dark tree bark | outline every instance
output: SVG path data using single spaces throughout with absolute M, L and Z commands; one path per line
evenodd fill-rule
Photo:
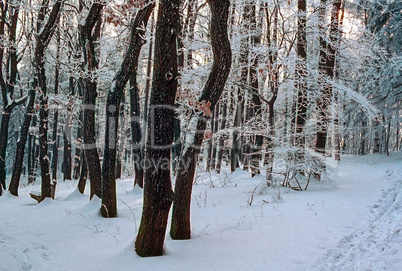
M 130 82 L 130 106 L 131 124 L 132 146 L 132 154 L 134 165 L 134 170 L 135 178 L 134 185 L 138 185 L 139 187 L 143 188 L 143 158 L 142 137 L 140 120 L 140 108 L 139 91 L 136 80 L 136 72 L 131 75 Z
M 377 118 L 374 123 L 375 123 L 374 130 L 374 144 L 373 153 L 380 153 L 381 151 L 381 138 L 380 134 L 382 127 L 382 126 L 379 120 Z
M 85 159 L 82 143 L 83 143 L 83 136 L 82 132 L 83 128 L 83 111 L 81 107 L 79 114 L 79 117 L 77 131 L 75 143 L 75 152 L 74 156 L 73 175 L 74 179 L 76 180 L 80 178 L 81 168 L 82 165 Z M 82 81 L 80 79 L 78 82 L 78 92 L 81 99 L 82 99 L 82 90 L 81 85 Z M 73 77 L 70 77 L 70 85 L 73 85 Z
M 10 5 L 8 1 L 0 3 L 1 18 L 0 27 L 0 36 L 4 38 L 5 28 L 5 21 L 9 21 L 8 28 L 8 41 L 9 45 L 7 49 L 7 53 L 8 57 L 6 63 L 6 70 L 5 72 L 6 78 L 3 77 L 3 67 L 4 47 L 0 47 L 0 78 L 1 96 L 3 100 L 3 109 L 4 113 L 2 115 L 0 129 L 0 197 L 3 189 L 6 189 L 6 153 L 8 142 L 10 116 L 14 108 L 26 101 L 26 97 L 21 99 L 14 99 L 14 90 L 16 82 L 18 69 L 17 71 L 17 52 L 16 35 L 19 10 L 19 3 Z M 7 18 L 7 14 L 9 14 L 9 18 Z
M 52 152 L 52 161 L 51 165 L 52 171 L 52 180 L 53 180 L 57 181 L 58 149 L 59 145 L 58 126 L 58 104 L 56 104 L 53 121 L 54 122 L 52 138 L 53 145 Z M 58 28 L 57 35 L 57 44 L 55 73 L 54 78 L 54 95 L 56 96 L 58 95 L 59 81 L 59 69 L 60 47 L 60 31 Z
M 87 179 L 88 171 L 87 165 L 86 163 L 86 159 L 83 159 L 82 163 L 80 176 L 79 181 L 77 187 L 80 193 L 83 194 L 85 189 Z
M 173 239 L 188 239 L 191 237 L 190 216 L 190 208 L 192 187 L 197 159 L 202 143 L 207 120 L 203 115 L 206 112 L 195 113 L 191 116 L 189 126 L 181 157 L 181 161 L 186 161 L 186 164 L 179 163 L 176 180 L 172 218 L 172 222 L 170 234 Z M 229 0 L 208 0 L 211 11 L 210 33 L 214 60 L 210 74 L 199 99 L 199 104 L 209 105 L 210 109 L 213 110 L 223 91 L 231 66 L 231 49 L 227 31 L 227 25 L 230 2 Z
M 134 145 L 133 144 L 133 148 L 140 148 L 138 149 L 133 149 L 134 156 L 133 157 L 134 163 L 140 163 L 133 166 L 137 167 L 136 171 L 134 185 L 138 185 L 141 188 L 143 188 L 143 180 L 144 174 L 143 170 L 145 151 L 146 131 L 146 127 L 148 120 L 148 116 L 149 94 L 152 82 L 151 80 L 152 64 L 152 58 L 154 39 L 153 35 L 150 41 L 148 53 L 147 70 L 146 74 L 147 74 L 146 84 L 145 88 L 144 107 L 141 131 L 141 142 L 140 146 Z M 151 18 L 151 24 L 150 29 L 154 35 L 154 15 Z M 133 84 L 130 83 L 130 90 L 134 90 L 133 88 Z M 132 137 L 133 142 L 136 142 L 136 138 Z M 138 135 L 134 136 L 138 138 Z M 130 106 L 133 107 L 133 105 Z M 140 112 L 137 113 L 140 114 Z
M 225 135 L 221 135 L 218 137 L 217 144 L 217 150 L 215 166 L 215 171 L 219 174 L 221 171 L 221 167 L 225 142 Z M 219 130 L 224 130 L 226 127 L 226 121 L 228 108 L 227 103 L 228 105 L 228 101 L 224 99 L 222 111 L 222 117 Z M 228 94 L 225 95 L 228 96 Z
M 122 175 L 122 159 L 124 151 L 124 143 L 125 123 L 125 114 L 124 116 L 125 110 L 125 98 L 124 93 L 123 91 L 122 99 L 120 105 L 120 113 L 119 124 L 118 145 L 116 161 L 116 174 L 115 179 L 120 179 Z
M 257 121 L 262 119 L 261 102 L 260 98 L 258 94 L 259 89 L 259 85 L 257 69 L 258 65 L 258 57 L 255 57 L 251 64 L 250 69 L 250 86 L 256 91 L 251 93 L 251 114 Z M 259 167 L 263 141 L 263 134 L 256 134 L 252 140 L 250 161 L 251 177 L 253 177 L 258 174 L 260 174 L 260 170 Z M 262 27 L 260 24 L 257 28 L 257 23 L 256 4 L 254 3 L 251 7 L 252 16 L 250 19 L 250 30 L 255 33 L 251 38 L 251 43 L 254 47 L 261 43 L 261 33 L 258 29 Z
M 339 117 L 339 113 L 337 109 L 335 113 L 334 126 L 334 141 L 335 145 L 334 150 L 335 151 L 334 158 L 336 161 L 340 161 L 341 147 L 341 143 L 340 145 L 341 140 L 341 136 L 339 127 L 340 125 Z M 345 3 L 345 2 L 346 1 L 342 1 L 340 13 L 341 13 L 339 20 L 339 29 L 341 29 L 343 25 Z M 338 37 L 337 48 L 341 47 L 340 46 L 341 38 L 341 31 L 338 31 L 339 33 Z M 334 94 L 334 101 L 335 105 L 338 105 L 338 101 L 339 99 L 338 94 Z M 339 73 L 337 68 L 335 71 L 335 77 L 339 79 Z
M 67 109 L 67 115 L 65 120 L 65 124 L 63 136 L 63 181 L 72 179 L 72 168 L 71 139 L 71 114 L 72 114 L 70 106 Z
M 101 182 L 102 176 L 101 172 L 102 172 L 98 153 L 95 128 L 96 123 L 95 114 L 97 91 L 97 81 L 94 74 L 94 72 L 98 69 L 99 63 L 95 42 L 100 38 L 100 30 L 102 22 L 101 17 L 102 11 L 104 6 L 100 3 L 93 3 L 86 18 L 85 24 L 80 26 L 81 44 L 85 63 L 87 67 L 88 76 L 82 80 L 84 86 L 83 91 L 83 138 L 84 140 L 83 147 L 89 175 L 91 189 L 90 190 L 90 200 L 95 195 L 101 198 L 102 190 Z
M 237 105 L 235 111 L 235 117 L 233 127 L 232 142 L 231 155 L 231 172 L 235 172 L 235 169 L 239 167 L 239 162 L 243 155 L 242 148 L 242 144 L 245 138 L 239 134 L 238 130 L 241 126 L 245 119 L 246 119 L 244 115 L 245 105 L 244 88 L 237 88 Z M 248 80 L 249 62 L 248 64 L 249 48 L 249 39 L 248 37 L 251 18 L 253 17 L 251 6 L 252 6 L 251 0 L 247 0 L 244 6 L 242 18 L 242 26 L 247 30 L 242 34 L 247 37 L 241 40 L 240 51 L 240 61 L 241 69 L 240 82 L 242 86 L 247 86 Z M 244 170 L 248 168 L 248 166 L 246 163 Z
M 332 79 L 334 76 L 335 61 L 337 40 L 339 29 L 339 13 L 341 5 L 341 0 L 337 0 L 332 3 L 331 17 L 329 29 L 329 43 L 323 38 L 320 39 L 320 57 L 319 68 L 320 76 L 327 76 Z M 319 113 L 317 124 L 317 129 L 315 149 L 318 153 L 325 154 L 325 147 L 327 139 L 329 119 L 327 115 L 328 114 L 327 109 L 332 98 L 332 85 L 329 83 L 325 83 L 325 80 L 321 79 L 321 90 L 322 94 L 317 102 L 317 106 Z
M 198 4 L 198 0 L 189 0 L 188 5 L 187 13 L 188 15 L 187 20 L 188 18 L 188 24 L 186 22 L 186 26 L 188 25 L 188 32 L 187 30 L 188 35 L 188 39 L 191 43 L 194 39 L 194 32 L 197 16 L 197 11 L 199 10 L 196 10 Z M 187 53 L 187 65 L 191 66 L 192 64 L 192 49 L 189 49 Z
M 176 112 L 175 116 L 174 125 L 174 144 L 172 150 L 172 168 L 173 174 L 176 174 L 177 164 L 178 164 L 180 160 L 180 156 L 182 147 L 181 138 L 181 128 L 179 116 Z
M 293 145 L 299 148 L 300 154 L 298 158 L 301 160 L 304 156 L 303 152 L 305 143 L 304 127 L 306 122 L 307 102 L 307 81 L 306 52 L 306 0 L 298 0 L 298 9 L 297 22 L 298 26 L 297 31 L 297 43 L 296 47 L 297 51 L 297 56 L 295 74 L 295 87 L 297 91 L 297 100 L 295 122 L 295 128 Z
M 274 161 L 274 141 L 276 133 L 275 132 L 275 119 L 274 106 L 278 95 L 279 87 L 278 81 L 279 75 L 278 64 L 277 66 L 278 51 L 271 48 L 277 48 L 278 40 L 278 19 L 279 7 L 276 3 L 272 13 L 273 14 L 269 14 L 268 7 L 265 3 L 264 9 L 266 16 L 266 20 L 268 28 L 266 36 L 269 48 L 268 55 L 270 69 L 269 70 L 269 88 L 271 93 L 271 97 L 268 103 L 268 135 L 266 138 L 265 152 L 263 164 L 266 165 L 266 177 L 267 185 L 269 186 L 271 182 L 272 178 L 273 165 Z
M 65 120 L 63 138 L 63 181 L 68 180 L 72 180 L 72 146 L 71 142 L 72 140 L 71 136 L 72 118 L 72 107 L 74 102 L 73 102 L 72 98 L 75 94 L 74 85 L 74 81 L 72 77 L 70 77 L 69 80 L 69 92 L 70 90 L 69 97 L 70 100 L 67 106 L 67 114 Z
M 159 256 L 163 254 L 163 246 L 168 216 L 173 197 L 170 175 L 170 151 L 173 140 L 174 110 L 175 97 L 177 92 L 178 82 L 177 43 L 179 12 L 180 0 L 161 0 L 159 4 L 158 16 L 156 28 L 154 59 L 154 66 L 153 85 L 150 100 L 150 115 L 151 119 L 148 123 L 146 150 L 145 160 L 149 162 L 149 166 L 146 168 L 144 178 L 144 201 L 141 221 L 138 234 L 135 243 L 135 249 L 137 254 L 144 257 L 151 256 Z
M 117 138 L 118 119 L 119 115 L 120 105 L 124 89 L 132 73 L 137 70 L 140 51 L 145 42 L 142 37 L 146 33 L 141 27 L 145 25 L 146 27 L 150 15 L 154 7 L 154 3 L 147 5 L 138 11 L 136 16 L 131 25 L 130 40 L 129 46 L 126 52 L 120 68 L 112 82 L 111 90 L 108 94 L 106 108 L 106 123 L 105 140 L 104 157 L 102 171 L 102 200 L 101 213 L 103 217 L 115 217 L 117 213 L 116 194 L 116 182 L 115 177 Z
M 233 86 L 231 86 L 231 91 L 228 91 L 226 101 L 223 105 L 223 110 L 220 130 L 225 129 L 227 124 L 227 115 L 231 115 L 234 110 L 234 104 L 235 102 L 234 97 L 235 95 Z M 227 140 L 227 136 L 226 135 L 219 137 L 218 141 L 217 152 L 217 159 L 215 167 L 216 172 L 219 173 L 221 172 L 221 166 L 224 153 L 225 140 Z M 231 3 L 230 14 L 229 26 L 230 30 L 230 39 L 232 38 L 234 33 L 233 29 L 235 14 L 236 7 L 235 6 L 236 2 Z M 231 167 L 232 173 L 238 166 L 238 162 L 236 166 L 236 161 L 231 162 Z M 229 152 L 232 150 L 230 148 Z M 230 155 L 227 156 L 230 158 Z M 236 141 L 232 141 L 232 143 Z
M 46 81 L 44 67 L 44 52 L 53 34 L 54 27 L 58 19 L 62 4 L 62 0 L 58 0 L 54 5 L 48 17 L 48 22 L 44 25 L 41 24 L 44 22 L 46 6 L 42 5 L 37 17 L 37 32 L 40 33 L 36 38 L 35 51 L 35 69 L 36 75 L 34 79 L 30 90 L 28 103 L 26 112 L 21 130 L 20 138 L 17 144 L 16 154 L 12 178 L 10 182 L 10 193 L 14 195 L 18 195 L 18 189 L 20 178 L 22 171 L 22 165 L 24 157 L 25 147 L 29 128 L 33 113 L 33 107 L 35 99 L 36 88 L 40 87 L 42 94 L 46 94 Z M 42 98 L 41 105 L 41 126 L 40 133 L 46 133 L 41 136 L 40 141 L 41 146 L 40 149 L 40 162 L 43 166 L 42 179 L 42 186 L 41 201 L 46 197 L 50 197 L 50 183 L 49 160 L 47 158 L 47 127 L 42 126 L 47 124 L 47 100 Z
M 36 157 L 35 156 L 35 136 L 31 133 L 30 132 L 28 139 L 28 152 L 27 156 L 28 168 L 28 184 L 30 184 L 34 182 L 35 180 L 35 173 L 34 166 Z M 32 123 L 32 127 L 36 127 L 36 116 L 34 116 Z
M 47 26 L 41 26 L 45 17 L 46 6 L 44 1 L 41 10 L 39 11 L 37 25 L 37 31 L 41 33 L 43 27 L 48 31 L 40 34 L 36 41 L 34 56 L 34 62 L 38 85 L 40 89 L 41 95 L 39 96 L 40 100 L 40 107 L 39 114 L 40 118 L 39 133 L 41 180 L 41 197 L 39 201 L 41 201 L 47 197 L 51 197 L 51 180 L 49 164 L 50 162 L 48 156 L 48 106 L 47 87 L 45 67 L 44 52 L 53 35 L 55 26 L 58 19 L 61 6 L 63 2 L 58 0 L 53 7 L 48 19 Z
M 207 140 L 206 145 L 206 170 L 208 173 L 211 169 L 212 164 L 214 164 L 216 155 L 214 155 L 215 148 L 215 144 L 214 135 L 216 133 L 217 129 L 218 123 L 217 123 L 219 115 L 219 102 L 218 102 L 215 107 L 211 120 L 211 137 Z

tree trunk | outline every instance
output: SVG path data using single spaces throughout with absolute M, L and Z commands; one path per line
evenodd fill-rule
M 366 142 L 366 129 L 367 123 L 365 118 L 363 116 L 363 121 L 362 119 L 361 124 L 360 131 L 361 129 L 360 136 L 360 147 L 358 151 L 359 156 L 360 155 L 364 155 L 366 154 L 365 150 Z
M 34 110 L 33 107 L 35 99 L 35 87 L 36 83 L 34 83 L 30 91 L 29 99 L 23 124 L 21 128 L 20 137 L 17 143 L 15 159 L 12 176 L 9 187 L 9 190 L 12 195 L 18 196 L 18 190 L 20 179 L 22 172 L 22 167 L 24 156 L 25 147 L 29 129 L 30 124 Z M 36 156 L 34 156 L 34 165 L 36 160 Z M 34 166 L 32 167 L 35 168 L 35 164 Z
M 71 147 L 72 149 L 71 142 L 71 108 L 68 108 L 67 114 L 65 122 L 65 126 L 64 130 L 63 139 L 64 143 L 63 144 L 63 151 L 64 155 L 63 162 L 63 181 L 72 179 L 72 154 Z
M 119 125 L 118 146 L 118 151 L 116 161 L 116 179 L 120 179 L 122 175 L 122 160 L 125 144 L 124 146 L 125 138 L 125 117 L 124 113 L 125 109 L 125 98 L 124 93 L 123 91 L 122 100 L 120 106 L 120 114 Z
M 130 77 L 132 72 L 137 70 L 140 51 L 144 43 L 143 36 L 145 35 L 145 31 L 139 27 L 146 26 L 150 15 L 154 7 L 154 4 L 150 4 L 139 10 L 131 26 L 130 41 L 129 45 L 120 68 L 112 82 L 112 87 L 108 94 L 106 108 L 106 123 L 105 140 L 104 157 L 102 171 L 102 202 L 101 213 L 103 217 L 115 217 L 117 213 L 116 192 L 116 181 L 115 177 L 117 139 L 118 120 L 121 100 L 124 93 L 124 89 Z
M 52 173 L 52 180 L 58 181 L 57 180 L 58 158 L 59 137 L 58 134 L 58 105 L 56 102 L 56 106 L 54 114 L 53 122 L 54 124 L 53 129 L 52 140 L 53 144 L 52 153 L 52 161 L 51 165 Z M 56 96 L 58 95 L 59 81 L 59 70 L 60 48 L 60 29 L 58 29 L 56 35 L 57 33 L 57 42 L 56 61 L 55 65 L 54 86 L 54 95 Z
M 400 122 L 398 118 L 396 120 L 396 138 L 395 147 L 395 151 L 399 151 L 400 137 L 400 124 L 399 124 Z M 396 111 L 399 113 L 399 110 Z
M 58 152 L 59 141 L 58 130 L 58 108 L 56 108 L 54 114 L 53 122 L 54 122 L 52 138 L 53 145 L 52 152 L 52 160 L 51 164 L 52 174 L 52 180 L 56 180 L 57 182 L 57 178 Z
M 268 73 L 269 79 L 268 83 L 271 94 L 271 98 L 268 102 L 268 135 L 266 139 L 265 151 L 263 164 L 267 166 L 266 171 L 266 180 L 268 186 L 271 184 L 274 159 L 274 155 L 275 125 L 274 105 L 276 101 L 278 95 L 279 87 L 278 83 L 279 73 L 277 66 L 278 52 L 272 49 L 277 47 L 278 33 L 278 17 L 279 9 L 276 3 L 273 12 L 273 16 L 272 35 L 271 32 L 271 20 L 267 5 L 264 6 L 264 10 L 266 15 L 266 20 L 268 27 L 267 35 L 266 35 L 269 48 L 268 53 L 269 65 L 270 67 Z
M 224 147 L 225 145 L 225 135 L 221 135 L 218 137 L 217 144 L 217 151 L 215 165 L 215 170 L 219 175 L 221 171 Z M 219 130 L 224 130 L 226 127 L 226 122 L 228 106 L 227 105 L 228 101 L 226 99 L 223 103 L 222 113 L 222 117 Z M 228 98 L 228 92 L 225 97 Z
M 79 180 L 77 187 L 80 193 L 83 194 L 84 194 L 87 179 L 88 171 L 87 165 L 86 163 L 86 159 L 83 157 L 84 158 L 82 162 L 81 170 Z
M 181 139 L 181 129 L 179 115 L 177 114 L 175 114 L 174 127 L 174 142 L 172 150 L 172 170 L 174 174 L 176 174 L 177 166 L 180 160 L 180 156 L 182 148 Z
M 266 165 L 267 166 L 266 171 L 266 179 L 268 187 L 271 184 L 274 160 L 274 145 L 275 133 L 274 108 L 274 104 L 275 100 L 271 100 L 269 104 L 268 123 L 269 134 L 266 140 L 266 145 L 264 161 L 264 165 Z
M 47 197 L 51 197 L 51 181 L 48 152 L 48 118 L 49 114 L 48 109 L 48 103 L 45 66 L 44 53 L 54 33 L 54 28 L 59 17 L 62 1 L 58 0 L 54 5 L 50 14 L 46 25 L 42 28 L 43 19 L 45 18 L 45 13 L 46 7 L 42 6 L 38 16 L 37 29 L 41 34 L 37 37 L 34 55 L 35 63 L 35 69 L 38 80 L 37 82 L 41 92 L 40 99 L 40 107 L 39 114 L 40 118 L 39 135 L 40 162 L 41 174 L 41 196 L 39 201 L 41 201 Z
M 45 16 L 45 5 L 42 6 L 38 14 L 37 23 L 37 30 L 40 34 L 36 37 L 35 54 L 35 68 L 37 73 L 30 91 L 27 109 L 22 127 L 19 141 L 17 142 L 16 155 L 12 178 L 10 182 L 10 193 L 14 195 L 18 195 L 18 188 L 21 174 L 25 148 L 28 132 L 33 112 L 33 108 L 35 97 L 36 88 L 39 86 L 43 92 L 41 102 L 40 116 L 41 120 L 40 135 L 40 157 L 42 181 L 42 192 L 41 197 L 42 201 L 46 197 L 50 197 L 50 183 L 49 160 L 47 156 L 47 100 L 43 96 L 46 92 L 46 79 L 44 75 L 44 58 L 43 60 L 45 50 L 52 37 L 54 25 L 55 25 L 62 5 L 62 1 L 57 1 L 54 5 L 49 15 L 46 25 L 42 26 Z
M 257 71 L 258 63 L 258 57 L 255 57 L 251 64 L 250 69 L 250 83 L 251 87 L 255 92 L 251 92 L 251 97 L 252 115 L 256 121 L 262 121 L 261 101 L 258 95 L 259 87 L 258 75 Z M 256 134 L 252 140 L 250 161 L 251 177 L 253 177 L 258 174 L 260 174 L 259 166 L 263 141 L 263 134 Z M 251 42 L 252 46 L 258 46 L 261 42 L 261 31 L 257 29 L 262 28 L 262 24 L 257 28 L 257 23 L 256 4 L 251 5 L 251 11 L 252 15 L 251 20 L 250 30 L 255 33 L 251 38 Z M 261 133 L 261 131 L 257 131 L 257 133 Z
M 150 99 L 151 119 L 148 123 L 148 129 L 145 160 L 150 162 L 145 171 L 144 180 L 144 201 L 141 221 L 137 237 L 135 243 L 135 248 L 137 255 L 145 257 L 162 255 L 168 216 L 173 197 L 170 175 L 170 153 L 173 140 L 174 128 L 175 98 L 178 86 L 177 39 L 177 28 L 179 16 L 179 0 L 161 0 L 159 4 L 155 41 L 153 86 Z
M 306 121 L 307 103 L 307 77 L 306 54 L 306 8 L 306 0 L 298 0 L 298 13 L 297 22 L 298 26 L 297 31 L 297 56 L 295 74 L 295 87 L 297 91 L 297 100 L 295 122 L 295 130 L 294 135 L 293 146 L 298 147 L 297 155 L 296 157 L 299 163 L 303 163 L 302 162 L 304 158 L 305 138 L 304 130 Z
M 87 66 L 87 71 L 92 78 L 83 78 L 84 87 L 83 100 L 83 136 L 84 142 L 83 146 L 89 175 L 91 189 L 90 190 L 90 200 L 95 195 L 101 198 L 102 191 L 101 184 L 102 179 L 101 168 L 97 146 L 95 125 L 96 125 L 95 115 L 97 91 L 97 83 L 94 73 L 98 68 L 99 62 L 95 47 L 95 42 L 100 38 L 100 30 L 102 22 L 101 17 L 103 5 L 99 3 L 93 3 L 87 16 L 84 25 L 80 27 L 81 42 L 85 63 Z
M 0 146 L 0 196 L 2 192 L 2 189 L 6 190 L 6 153 L 9 131 L 8 133 L 10 117 L 10 112 L 5 112 L 2 117 L 1 122 Z
M 323 76 L 327 76 L 332 79 L 334 78 L 334 74 L 337 38 L 339 35 L 339 24 L 338 20 L 341 4 L 341 0 L 335 0 L 332 5 L 330 26 L 329 33 L 329 37 L 330 43 L 327 43 L 324 38 L 320 38 L 320 56 L 319 69 L 321 80 L 321 96 L 317 102 L 318 113 L 316 141 L 315 149 L 318 153 L 325 154 L 329 120 L 327 114 L 327 109 L 332 98 L 332 86 L 330 83 L 326 83 Z
M 170 234 L 173 239 L 189 239 L 191 235 L 190 218 L 190 209 L 192 185 L 194 176 L 197 159 L 203 139 L 203 135 L 206 127 L 206 118 L 202 116 L 208 112 L 195 113 L 191 116 L 187 134 L 176 179 L 172 219 Z M 199 100 L 200 104 L 209 105 L 210 109 L 213 110 L 223 91 L 231 66 L 231 53 L 230 44 L 227 31 L 227 23 L 230 4 L 230 0 L 207 0 L 211 10 L 211 22 L 210 33 L 214 59 L 211 72 Z M 184 160 L 187 164 L 183 164 Z
M 142 152 L 143 148 L 142 147 L 142 138 L 141 127 L 140 108 L 139 91 L 136 80 L 136 73 L 132 73 L 130 80 L 130 106 L 131 124 L 132 146 L 132 155 L 134 162 L 134 170 L 135 178 L 134 185 L 138 185 L 139 187 L 143 188 L 143 158 L 144 156 Z
M 197 15 L 197 12 L 198 0 L 189 0 L 188 5 L 188 11 L 187 9 L 188 15 L 188 39 L 191 43 L 194 39 L 194 33 Z M 192 53 L 193 49 L 189 49 L 187 53 L 187 65 L 191 67 L 193 59 Z
M 9 40 L 4 40 L 4 44 L 8 43 L 11 45 L 5 46 L 7 49 L 6 72 L 5 70 L 6 79 L 3 78 L 3 65 L 4 47 L 0 47 L 0 84 L 3 103 L 3 110 L 4 112 L 1 119 L 0 134 L 0 197 L 3 189 L 6 189 L 6 175 L 7 171 L 6 166 L 6 153 L 8 141 L 10 117 L 13 109 L 18 105 L 22 104 L 26 99 L 16 102 L 13 100 L 14 90 L 17 80 L 17 71 L 18 73 L 17 64 L 17 51 L 16 36 L 20 3 L 10 3 L 6 1 L 0 5 L 1 12 L 0 35 L 3 38 L 5 30 L 5 21 L 9 21 L 8 28 L 8 34 Z M 9 14 L 9 18 L 7 18 L 7 10 Z
M 83 155 L 82 146 L 82 130 L 83 114 L 82 109 L 80 109 L 79 116 L 76 139 L 75 144 L 74 164 L 73 167 L 73 176 L 75 180 L 79 179 L 80 178 L 80 174 L 82 163 L 84 162 L 85 158 Z

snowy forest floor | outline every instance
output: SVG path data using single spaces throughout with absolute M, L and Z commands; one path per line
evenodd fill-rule
M 379 155 L 357 156 L 343 156 L 340 165 L 331 170 L 323 182 L 312 181 L 307 191 L 299 192 L 286 188 L 274 187 L 263 189 L 264 175 L 250 179 L 249 173 L 240 171 L 230 175 L 226 169 L 219 175 L 214 172 L 200 174 L 194 187 L 192 202 L 192 240 L 174 241 L 167 235 L 165 244 L 166 256 L 140 259 L 134 252 L 134 241 L 141 217 L 142 203 L 142 191 L 137 188 L 132 189 L 133 178 L 118 179 L 118 218 L 110 219 L 101 218 L 98 211 L 100 205 L 99 198 L 88 202 L 88 190 L 84 196 L 75 191 L 76 182 L 58 182 L 55 200 L 48 199 L 39 204 L 28 196 L 31 190 L 40 190 L 40 183 L 22 187 L 18 198 L 6 194 L 0 198 L 0 270 L 203 270 L 396 270 L 402 270 L 402 153 L 394 153 L 389 157 Z

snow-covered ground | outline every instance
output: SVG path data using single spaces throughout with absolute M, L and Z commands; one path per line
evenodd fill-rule
M 139 225 L 142 206 L 142 194 L 140 189 L 132 187 L 132 180 L 128 178 L 118 181 L 119 218 L 105 219 L 98 214 L 99 199 L 88 202 L 88 193 L 81 195 L 75 189 L 76 182 L 59 182 L 55 200 L 46 200 L 39 205 L 28 195 L 31 190 L 39 190 L 39 184 L 21 188 L 19 198 L 6 194 L 0 198 L 0 270 L 209 270 L 398 270 L 402 270 L 402 153 L 394 153 L 389 157 L 374 155 L 353 157 L 345 156 L 339 166 L 331 171 L 329 178 L 320 183 L 313 181 L 307 191 L 299 192 L 284 188 L 254 189 L 265 180 L 263 176 L 251 179 L 248 173 L 239 171 L 232 174 L 205 173 L 199 176 L 193 190 L 192 211 L 193 239 L 184 241 L 174 241 L 167 235 L 165 244 L 166 256 L 140 259 L 134 252 L 134 240 Z

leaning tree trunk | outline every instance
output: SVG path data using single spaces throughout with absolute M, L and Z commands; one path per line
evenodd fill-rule
M 132 72 L 137 70 L 140 51 L 144 42 L 143 37 L 145 33 L 142 27 L 146 26 L 150 15 L 154 7 L 154 4 L 149 4 L 140 10 L 139 10 L 131 26 L 130 41 L 129 45 L 120 68 L 112 82 L 111 90 L 108 94 L 106 108 L 106 123 L 105 140 L 104 157 L 102 171 L 102 200 L 101 213 L 103 217 L 115 217 L 117 213 L 116 194 L 116 181 L 115 177 L 117 145 L 117 134 L 119 113 L 121 100 L 124 93 L 124 89 L 129 79 Z
M 187 134 L 180 161 L 186 161 L 186 163 L 179 163 L 176 180 L 172 218 L 170 234 L 173 239 L 188 239 L 191 237 L 190 216 L 190 208 L 192 187 L 197 159 L 202 143 L 207 120 L 202 114 L 211 116 L 211 112 L 204 107 L 208 107 L 213 110 L 223 91 L 231 66 L 231 50 L 227 30 L 227 25 L 230 2 L 229 0 L 207 0 L 211 10 L 210 34 L 214 59 L 211 72 L 201 95 L 198 101 L 203 106 L 203 112 L 195 113 L 191 116 Z
M 137 237 L 135 243 L 135 249 L 137 254 L 144 257 L 151 256 L 158 256 L 162 255 L 168 216 L 173 197 L 170 174 L 170 151 L 173 140 L 174 128 L 174 116 L 175 110 L 174 106 L 178 85 L 178 73 L 177 52 L 176 48 L 177 44 L 177 28 L 179 16 L 179 0 L 161 0 L 159 4 L 158 16 L 156 28 L 154 60 L 154 66 L 153 85 L 151 93 L 150 106 L 150 120 L 147 127 L 146 160 L 150 162 L 145 172 L 144 179 L 144 201 L 141 221 Z
M 34 110 L 33 108 L 35 99 L 35 87 L 33 86 L 30 91 L 29 101 L 28 102 L 26 112 L 23 123 L 21 127 L 20 137 L 17 142 L 15 159 L 12 177 L 9 186 L 9 190 L 12 195 L 18 196 L 18 190 L 20 179 L 22 172 L 22 167 L 24 156 L 26 141 L 28 136 L 28 132 L 30 124 Z M 34 155 L 33 168 L 34 170 L 35 166 L 36 156 Z M 34 152 L 35 150 L 35 142 L 34 144 Z

